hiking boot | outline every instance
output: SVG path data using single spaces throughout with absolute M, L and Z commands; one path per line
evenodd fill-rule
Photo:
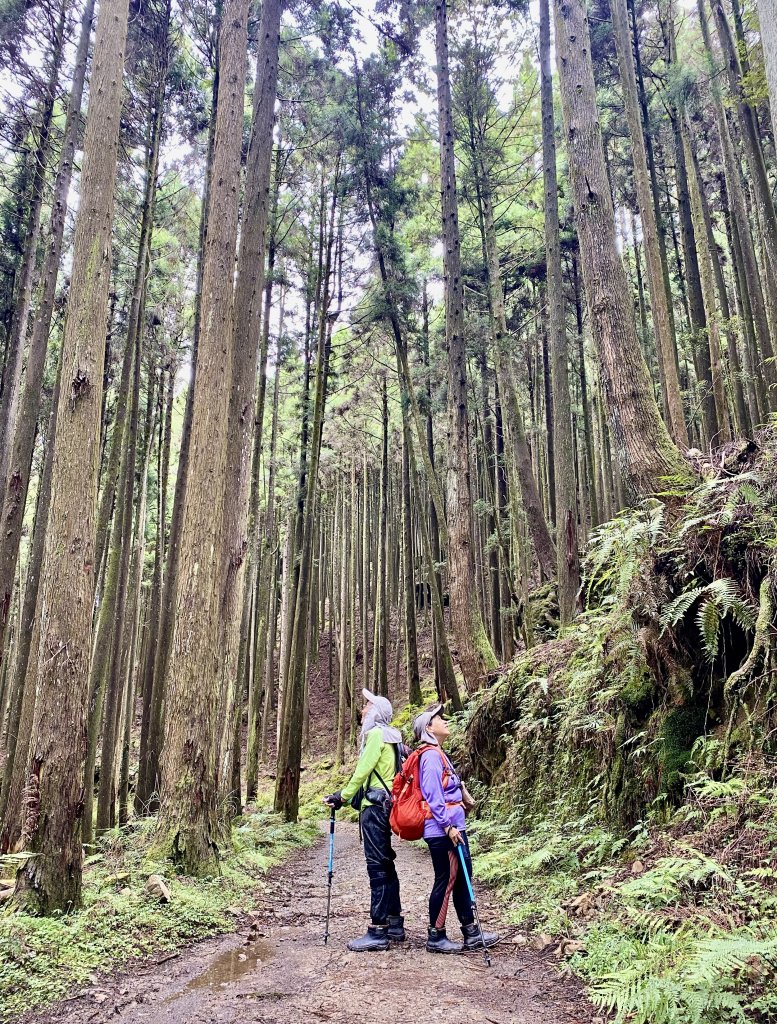
M 406 937 L 404 926 L 404 916 L 396 916 L 388 915 L 388 937 L 391 942 L 401 942 L 405 941 Z
M 463 948 L 461 943 L 454 942 L 448 939 L 444 928 L 440 929 L 430 927 L 428 930 L 428 938 L 426 944 L 426 950 L 431 952 L 440 953 L 460 953 Z
M 467 925 L 462 925 L 462 932 L 464 937 L 463 948 L 463 952 L 482 950 L 484 945 L 489 947 L 497 943 L 500 937 L 497 933 L 483 931 L 482 935 L 475 922 Z
M 387 950 L 390 945 L 387 925 L 370 925 L 365 935 L 356 939 L 349 941 L 347 948 L 351 951 L 363 952 L 368 951 L 378 951 Z

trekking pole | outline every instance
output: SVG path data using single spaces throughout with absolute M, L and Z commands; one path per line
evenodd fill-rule
M 329 829 L 328 881 L 328 889 L 325 933 L 323 941 L 325 945 L 328 943 L 330 914 L 331 905 L 333 870 L 334 844 L 335 819 L 336 813 L 335 807 L 331 807 Z
M 486 965 L 490 967 L 492 962 L 485 941 L 476 903 L 474 892 L 461 843 L 458 843 L 457 848 L 466 883 L 471 901 L 471 906 L 480 937 L 483 947 L 483 953 Z

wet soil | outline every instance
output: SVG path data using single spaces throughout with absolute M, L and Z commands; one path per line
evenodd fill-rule
M 363 932 L 366 923 L 367 879 L 356 825 L 337 822 L 330 940 L 323 944 L 326 897 L 326 844 L 324 839 L 272 872 L 254 910 L 235 934 L 202 941 L 179 953 L 106 976 L 86 992 L 25 1017 L 24 1024 L 95 1024 L 115 1020 L 131 1024 L 295 1024 L 322 1021 L 344 1024 L 388 1024 L 396 1020 L 417 1024 L 435 1019 L 448 1024 L 590 1024 L 595 1012 L 583 998 L 578 982 L 562 973 L 555 958 L 515 944 L 510 936 L 492 950 L 492 966 L 487 969 L 481 954 L 441 956 L 425 952 L 426 902 L 432 867 L 424 848 L 399 843 L 398 863 L 409 940 L 382 953 L 358 954 L 346 950 L 347 939 Z M 478 899 L 485 928 L 498 925 L 498 914 L 487 893 L 481 890 Z M 449 935 L 459 937 L 452 907 L 448 922 Z

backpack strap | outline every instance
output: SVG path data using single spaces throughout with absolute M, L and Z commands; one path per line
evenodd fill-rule
M 444 789 L 447 782 L 454 774 L 451 764 L 444 754 L 443 750 L 439 745 L 431 744 L 427 744 L 419 748 L 419 768 L 420 764 L 421 756 L 429 750 L 436 750 L 440 757 L 442 764 L 442 785 Z
M 395 774 L 399 773 L 402 764 L 401 755 L 399 749 L 400 744 L 391 744 L 394 748 L 395 764 Z M 373 768 L 368 778 L 367 783 L 371 782 L 373 775 L 377 776 L 379 782 L 388 793 L 393 792 L 383 779 L 377 770 L 377 768 Z M 369 785 L 364 788 L 369 788 Z

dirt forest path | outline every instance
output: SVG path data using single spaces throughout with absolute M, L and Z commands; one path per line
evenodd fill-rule
M 96 1024 L 119 1021 L 129 1024 L 233 1024 L 297 1024 L 320 1021 L 336 1024 L 379 1024 L 397 1020 L 417 1024 L 436 1018 L 449 1024 L 509 1024 L 575 1024 L 592 1021 L 593 1012 L 573 980 L 560 977 L 554 960 L 507 942 L 493 949 L 493 967 L 487 970 L 480 955 L 433 956 L 423 949 L 426 920 L 425 908 L 431 866 L 424 850 L 400 843 L 398 862 L 409 941 L 382 954 L 355 954 L 344 948 L 348 939 L 363 930 L 365 924 L 366 876 L 356 825 L 337 822 L 331 937 L 326 948 L 322 943 L 326 893 L 326 845 L 324 839 L 270 873 L 255 910 L 239 932 L 198 943 L 162 963 L 143 963 L 104 978 L 83 994 L 26 1017 L 26 1024 Z M 495 924 L 495 910 L 484 892 L 481 897 L 484 922 Z M 451 907 L 450 933 L 459 935 Z

